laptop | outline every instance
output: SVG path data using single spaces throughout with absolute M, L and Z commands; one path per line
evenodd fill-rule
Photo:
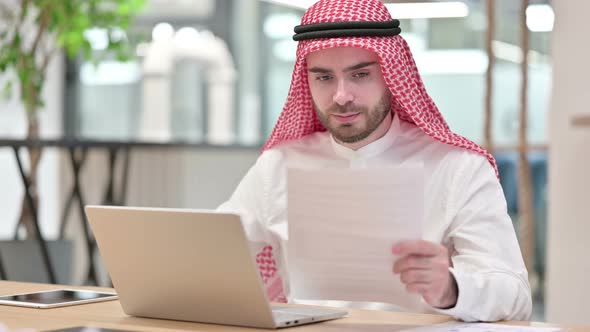
M 273 329 L 300 325 L 344 317 L 348 312 L 328 308 L 279 306 L 271 307 L 254 260 L 250 253 L 249 246 L 239 215 L 206 210 L 198 210 L 96 206 L 86 206 L 85 210 L 103 260 L 109 273 L 125 314 L 133 316 L 252 327 Z

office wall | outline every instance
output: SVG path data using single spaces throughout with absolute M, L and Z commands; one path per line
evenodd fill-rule
M 546 290 L 546 316 L 548 321 L 559 323 L 590 324 L 590 258 L 588 260 L 590 227 L 590 172 L 590 127 L 576 128 L 571 125 L 571 115 L 581 113 L 590 114 L 590 104 L 588 100 L 590 73 L 590 45 L 587 41 L 587 14 L 590 10 L 590 1 L 553 1 L 556 21 L 552 37 L 553 81 L 553 91 L 550 115 L 549 198 L 548 249 L 548 264 Z

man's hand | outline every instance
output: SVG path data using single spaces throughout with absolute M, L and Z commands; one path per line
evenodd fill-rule
M 458 291 L 456 282 L 449 270 L 450 260 L 447 248 L 441 245 L 426 241 L 420 240 L 404 241 L 393 246 L 392 250 L 393 254 L 401 256 L 393 265 L 393 272 L 400 275 L 401 281 L 406 285 L 406 289 L 410 292 L 420 294 L 427 303 L 434 307 L 441 308 L 449 308 L 456 305 L 458 295 Z

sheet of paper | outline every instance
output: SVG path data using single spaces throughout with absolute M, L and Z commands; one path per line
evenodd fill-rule
M 422 165 L 393 168 L 373 169 L 330 169 L 312 170 L 288 169 L 288 233 L 287 258 L 292 296 L 296 299 L 329 299 L 333 300 L 392 303 L 399 305 L 415 305 L 421 299 L 417 296 L 408 296 L 398 277 L 391 272 L 395 258 L 391 252 L 392 245 L 402 240 L 422 238 L 422 226 L 424 199 L 424 178 Z
M 559 332 L 563 330 L 559 328 L 545 327 L 518 326 L 483 323 L 448 322 L 450 323 L 445 323 L 425 326 L 399 331 L 402 332 Z

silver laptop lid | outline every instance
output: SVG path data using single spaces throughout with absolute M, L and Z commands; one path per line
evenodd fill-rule
M 136 316 L 268 328 L 276 327 L 260 277 L 249 251 L 248 243 L 238 215 L 202 210 L 87 206 L 85 210 L 97 241 L 98 247 L 119 297 L 125 313 Z

